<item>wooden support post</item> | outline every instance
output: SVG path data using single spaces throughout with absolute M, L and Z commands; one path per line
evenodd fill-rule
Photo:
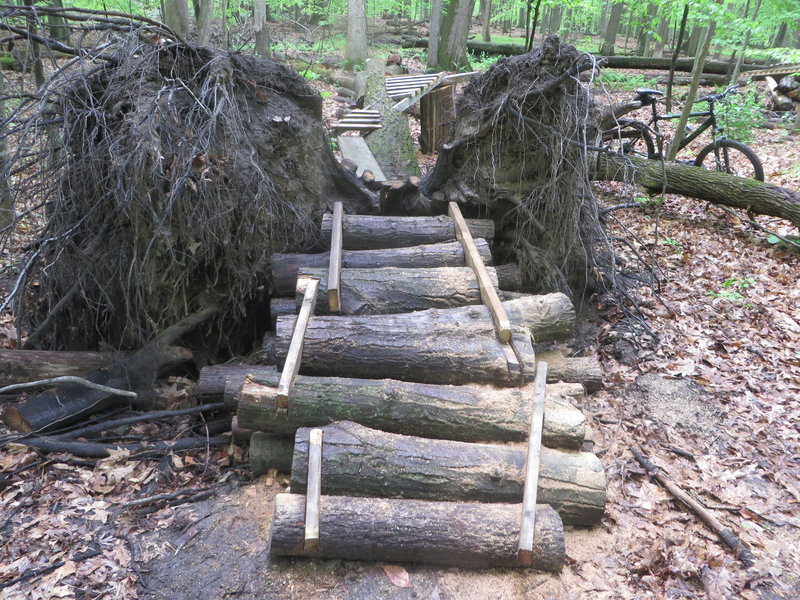
M 342 202 L 335 202 L 334 206 L 331 238 L 330 257 L 328 271 L 328 305 L 329 311 L 333 314 L 338 314 L 341 310 L 341 299 L 340 286 L 342 262 L 343 218 L 343 207 Z
M 540 462 L 541 442 L 543 430 L 544 404 L 546 392 L 547 362 L 538 361 L 534 391 L 530 434 L 529 438 L 523 500 L 523 505 L 518 552 L 518 559 L 522 565 L 528 566 L 532 564 L 536 511 L 536 505 Z
M 291 340 L 282 371 L 276 398 L 277 409 L 288 409 L 289 396 L 296 377 L 299 371 L 305 334 L 310 318 L 313 314 L 316 303 L 316 298 L 319 287 L 319 280 L 309 279 L 307 284 L 303 302 L 298 316 L 296 320 Z
M 304 547 L 306 552 L 316 550 L 319 546 L 319 532 L 321 485 L 321 465 L 323 434 L 322 429 L 313 429 L 309 434 L 309 448 L 308 471 L 307 475 L 308 483 L 306 498 L 305 524 Z
M 455 225 L 456 238 L 461 242 L 464 247 L 467 264 L 474 270 L 479 286 L 483 303 L 488 307 L 501 343 L 508 343 L 511 339 L 511 329 L 510 322 L 495 288 L 492 284 L 488 271 L 479 254 L 472 236 L 458 206 L 455 202 L 450 202 L 448 213 Z

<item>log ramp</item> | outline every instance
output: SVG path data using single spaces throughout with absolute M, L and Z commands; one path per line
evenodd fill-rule
M 385 217 L 342 214 L 340 205 L 322 220 L 322 234 L 331 251 L 317 254 L 277 254 L 272 261 L 274 333 L 265 335 L 263 364 L 204 367 L 195 392 L 200 402 L 222 401 L 236 413 L 239 430 L 250 433 L 250 459 L 254 477 L 273 469 L 291 474 L 290 491 L 276 497 L 271 534 L 272 555 L 434 563 L 471 568 L 525 567 L 558 572 L 565 562 L 564 526 L 595 526 L 603 515 L 606 492 L 602 465 L 595 455 L 581 451 L 585 435 L 584 416 L 572 401 L 602 386 L 602 371 L 595 359 L 536 350 L 535 344 L 571 337 L 576 316 L 570 300 L 561 293 L 536 296 L 518 293 L 521 279 L 514 265 L 493 265 L 491 249 L 495 226 L 488 220 L 464 220 L 453 203 L 447 217 Z

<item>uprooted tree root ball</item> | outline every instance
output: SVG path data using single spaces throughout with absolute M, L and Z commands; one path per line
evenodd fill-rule
M 100 63 L 75 62 L 61 77 L 55 77 L 21 133 L 21 147 L 48 149 L 16 186 L 17 201 L 46 201 L 46 224 L 30 263 L 24 307 L 33 341 L 54 347 L 83 348 L 105 342 L 117 348 L 137 348 L 170 324 L 211 304 L 219 307 L 217 321 L 204 331 L 210 347 L 225 346 L 225 334 L 236 340 L 247 309 L 267 297 L 268 258 L 274 252 L 313 244 L 325 195 L 325 153 L 320 96 L 292 69 L 272 62 L 213 49 L 131 35 Z
M 524 55 L 501 59 L 485 73 L 475 77 L 458 100 L 457 117 L 451 142 L 441 151 L 436 168 L 423 184 L 426 193 L 475 207 L 476 213 L 491 214 L 507 242 L 513 249 L 531 288 L 540 291 L 581 291 L 593 280 L 594 254 L 592 246 L 600 237 L 602 231 L 588 178 L 586 140 L 591 104 L 590 92 L 578 79 L 579 73 L 594 66 L 590 57 L 550 35 L 541 48 Z

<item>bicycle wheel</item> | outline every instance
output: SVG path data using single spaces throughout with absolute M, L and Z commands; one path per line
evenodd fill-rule
M 603 132 L 602 137 L 608 149 L 616 153 L 636 155 L 646 158 L 653 158 L 656 154 L 655 143 L 647 125 L 639 121 L 624 119 L 619 119 L 617 127 Z
M 738 141 L 724 139 L 713 142 L 702 149 L 695 160 L 694 165 L 709 169 L 713 169 L 742 177 L 764 181 L 764 172 L 762 164 L 755 152 L 746 145 Z

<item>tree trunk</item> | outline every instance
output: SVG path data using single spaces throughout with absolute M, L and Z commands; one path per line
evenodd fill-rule
M 11 225 L 15 217 L 14 204 L 10 186 L 8 151 L 8 137 L 4 132 L 0 137 L 0 229 L 3 229 Z M 5 76 L 0 72 L 0 121 L 4 121 L 6 117 L 5 110 Z
M 785 42 L 785 38 L 787 33 L 788 27 L 787 23 L 783 21 L 780 25 L 771 45 L 773 47 L 783 47 Z
M 651 34 L 652 20 L 655 16 L 657 9 L 657 7 L 652 3 L 648 5 L 647 16 L 647 21 L 641 28 L 638 36 L 636 54 L 638 56 L 650 56 L 649 49 L 652 36 Z
M 429 31 L 429 37 L 424 47 L 427 47 L 427 66 L 432 69 L 438 68 L 440 38 L 442 22 L 442 0 L 431 0 L 431 13 Z
M 603 57 L 605 68 L 660 70 L 670 70 L 671 59 L 667 58 L 653 58 L 630 56 L 616 56 L 612 57 Z M 712 74 L 727 75 L 730 67 L 730 63 L 726 61 L 706 61 L 702 72 Z M 685 72 L 693 72 L 695 62 L 695 58 L 679 58 L 675 64 L 675 70 Z M 742 70 L 744 71 L 755 70 L 759 68 L 757 65 L 743 65 Z
M 664 54 L 664 48 L 666 44 L 669 33 L 670 19 L 662 19 L 659 24 L 657 31 L 657 38 L 654 43 L 654 49 L 652 56 L 656 58 L 662 58 Z
M 164 23 L 170 27 L 174 32 L 181 36 L 185 36 L 189 29 L 188 10 L 188 5 L 187 0 L 163 0 L 163 13 Z
M 467 71 L 471 69 L 467 55 L 467 39 L 475 0 L 445 0 L 445 5 L 441 28 L 440 41 L 438 49 L 437 68 L 450 71 Z
M 416 152 L 411 138 L 406 114 L 392 109 L 394 101 L 387 95 L 383 61 L 373 59 L 366 61 L 366 71 L 357 75 L 356 82 L 357 88 L 359 77 L 364 77 L 364 103 L 372 109 L 380 112 L 382 116 L 382 128 L 369 133 L 366 137 L 367 144 L 375 159 L 388 179 L 398 179 L 403 180 L 410 176 L 418 176 L 420 172 L 416 159 Z
M 119 357 L 110 353 L 96 352 L 39 351 L 35 350 L 0 350 L 0 387 L 17 383 L 35 381 L 62 376 L 82 376 L 106 366 Z
M 520 567 L 517 555 L 522 505 L 454 503 L 411 500 L 322 496 L 320 504 L 320 537 L 318 550 L 308 551 L 304 550 L 305 496 L 294 494 L 277 494 L 272 524 L 270 551 L 273 556 L 303 556 L 391 562 L 416 562 L 448 565 L 465 568 Z M 565 558 L 563 527 L 557 513 L 545 504 L 537 507 L 532 568 L 557 572 L 562 568 Z
M 196 22 L 197 20 L 197 43 L 201 45 L 207 45 L 210 39 L 213 22 L 214 0 L 199 0 L 197 7 Z M 256 33 L 256 53 L 265 57 L 269 57 L 269 53 L 262 55 L 263 47 L 260 46 L 264 41 L 258 37 L 265 31 L 266 25 L 266 9 L 265 0 L 255 0 L 253 9 L 254 13 L 254 29 Z
M 343 246 L 345 250 L 358 250 L 396 248 L 455 241 L 455 227 L 449 216 L 427 217 L 386 217 L 362 215 L 344 215 L 343 220 Z M 473 238 L 483 238 L 491 242 L 495 234 L 493 221 L 486 219 L 465 219 Z M 321 229 L 321 245 L 329 246 L 332 227 L 332 214 L 326 213 L 323 217 Z
M 458 386 L 425 384 L 386 380 L 298 376 L 291 394 L 287 414 L 278 414 L 275 409 L 275 391 L 281 375 L 277 372 L 251 366 L 247 372 L 221 375 L 226 385 L 224 396 L 227 406 L 229 397 L 236 398 L 238 422 L 241 428 L 292 436 L 298 427 L 321 426 L 337 420 L 351 420 L 366 426 L 389 432 L 421 436 L 428 438 L 468 441 L 525 441 L 529 433 L 532 390 L 528 387 L 500 389 L 486 386 Z M 543 444 L 549 447 L 560 447 L 579 450 L 583 442 L 585 431 L 583 415 L 558 393 L 562 386 L 548 384 L 544 418 Z M 201 398 L 212 398 L 211 374 L 207 374 Z M 222 394 L 213 396 L 218 401 Z
M 340 315 L 367 315 L 390 314 L 424 310 L 432 308 L 451 308 L 482 303 L 481 294 L 477 279 L 471 267 L 457 267 L 430 269 L 400 269 L 391 267 L 379 269 L 342 269 L 340 285 L 341 305 Z M 314 269 L 300 269 L 299 276 L 320 279 L 315 315 L 329 314 L 327 286 L 328 282 L 328 268 Z M 494 268 L 488 267 L 490 277 L 495 288 L 508 289 L 508 278 L 503 278 L 502 285 L 498 285 L 498 276 Z M 306 287 L 299 281 L 296 292 L 297 307 L 302 303 Z
M 418 268 L 460 267 L 465 265 L 463 246 L 460 242 L 443 242 L 436 244 L 429 244 L 390 249 L 356 250 L 343 250 L 342 255 L 342 267 L 346 269 L 353 268 L 362 269 L 392 267 L 413 269 Z M 295 293 L 297 275 L 300 269 L 311 268 L 327 268 L 329 261 L 329 252 L 315 254 L 273 254 L 270 260 L 271 265 L 272 285 L 275 294 L 281 295 Z M 488 243 L 482 238 L 476 238 L 475 242 L 479 252 L 486 265 L 492 265 L 492 258 Z
M 267 21 L 267 6 L 265 0 L 254 0 L 253 7 L 253 11 L 254 17 L 253 22 L 253 26 L 255 34 L 255 53 L 263 58 L 271 58 L 271 38 Z M 210 4 L 212 0 L 205 0 Z
M 71 40 L 70 30 L 67 26 L 67 22 L 61 17 L 52 15 L 47 17 L 49 36 L 54 39 L 66 45 L 71 45 Z M 50 5 L 54 8 L 63 8 L 62 0 L 50 0 Z
M 615 48 L 617 33 L 619 29 L 622 14 L 626 5 L 622 2 L 617 2 L 612 5 L 609 19 L 606 27 L 604 41 L 599 52 L 605 56 L 613 56 L 615 53 Z
M 322 493 L 331 495 L 375 496 L 486 502 L 513 503 L 522 501 L 525 471 L 526 446 L 493 445 L 431 439 L 387 433 L 345 421 L 323 427 L 322 466 Z M 606 494 L 604 470 L 600 461 L 594 454 L 541 448 L 537 501 L 554 507 L 565 524 L 587 526 L 595 525 L 603 517 Z M 307 480 L 308 444 L 309 428 L 303 427 L 296 432 L 290 485 L 294 493 L 305 493 Z
M 689 5 L 687 2 L 684 6 L 680 23 L 678 36 L 675 45 L 673 53 L 670 58 L 670 62 L 667 86 L 666 91 L 666 109 L 668 113 L 672 111 L 672 89 L 675 70 L 679 57 L 685 34 L 689 10 Z
M 480 11 L 482 23 L 482 40 L 485 42 L 491 42 L 490 26 L 491 4 L 491 0 L 480 0 Z
M 596 180 L 630 181 L 631 177 L 638 184 L 655 194 L 674 193 L 757 213 L 783 218 L 800 227 L 800 193 L 771 184 L 683 164 L 657 161 L 605 153 L 598 153 L 594 160 L 590 160 L 591 177 Z
M 732 85 L 736 83 L 739 77 L 744 59 L 749 46 L 750 37 L 752 32 L 752 28 L 747 28 L 742 44 L 738 58 L 737 58 L 733 72 L 731 76 L 730 83 Z M 757 22 L 762 0 L 756 0 L 756 4 L 753 13 L 750 17 L 750 22 Z M 744 18 L 748 19 L 749 7 L 749 0 L 748 1 L 745 9 Z
M 347 37 L 345 52 L 345 60 L 349 66 L 363 65 L 367 58 L 367 31 L 366 8 L 366 0 L 348 0 Z

